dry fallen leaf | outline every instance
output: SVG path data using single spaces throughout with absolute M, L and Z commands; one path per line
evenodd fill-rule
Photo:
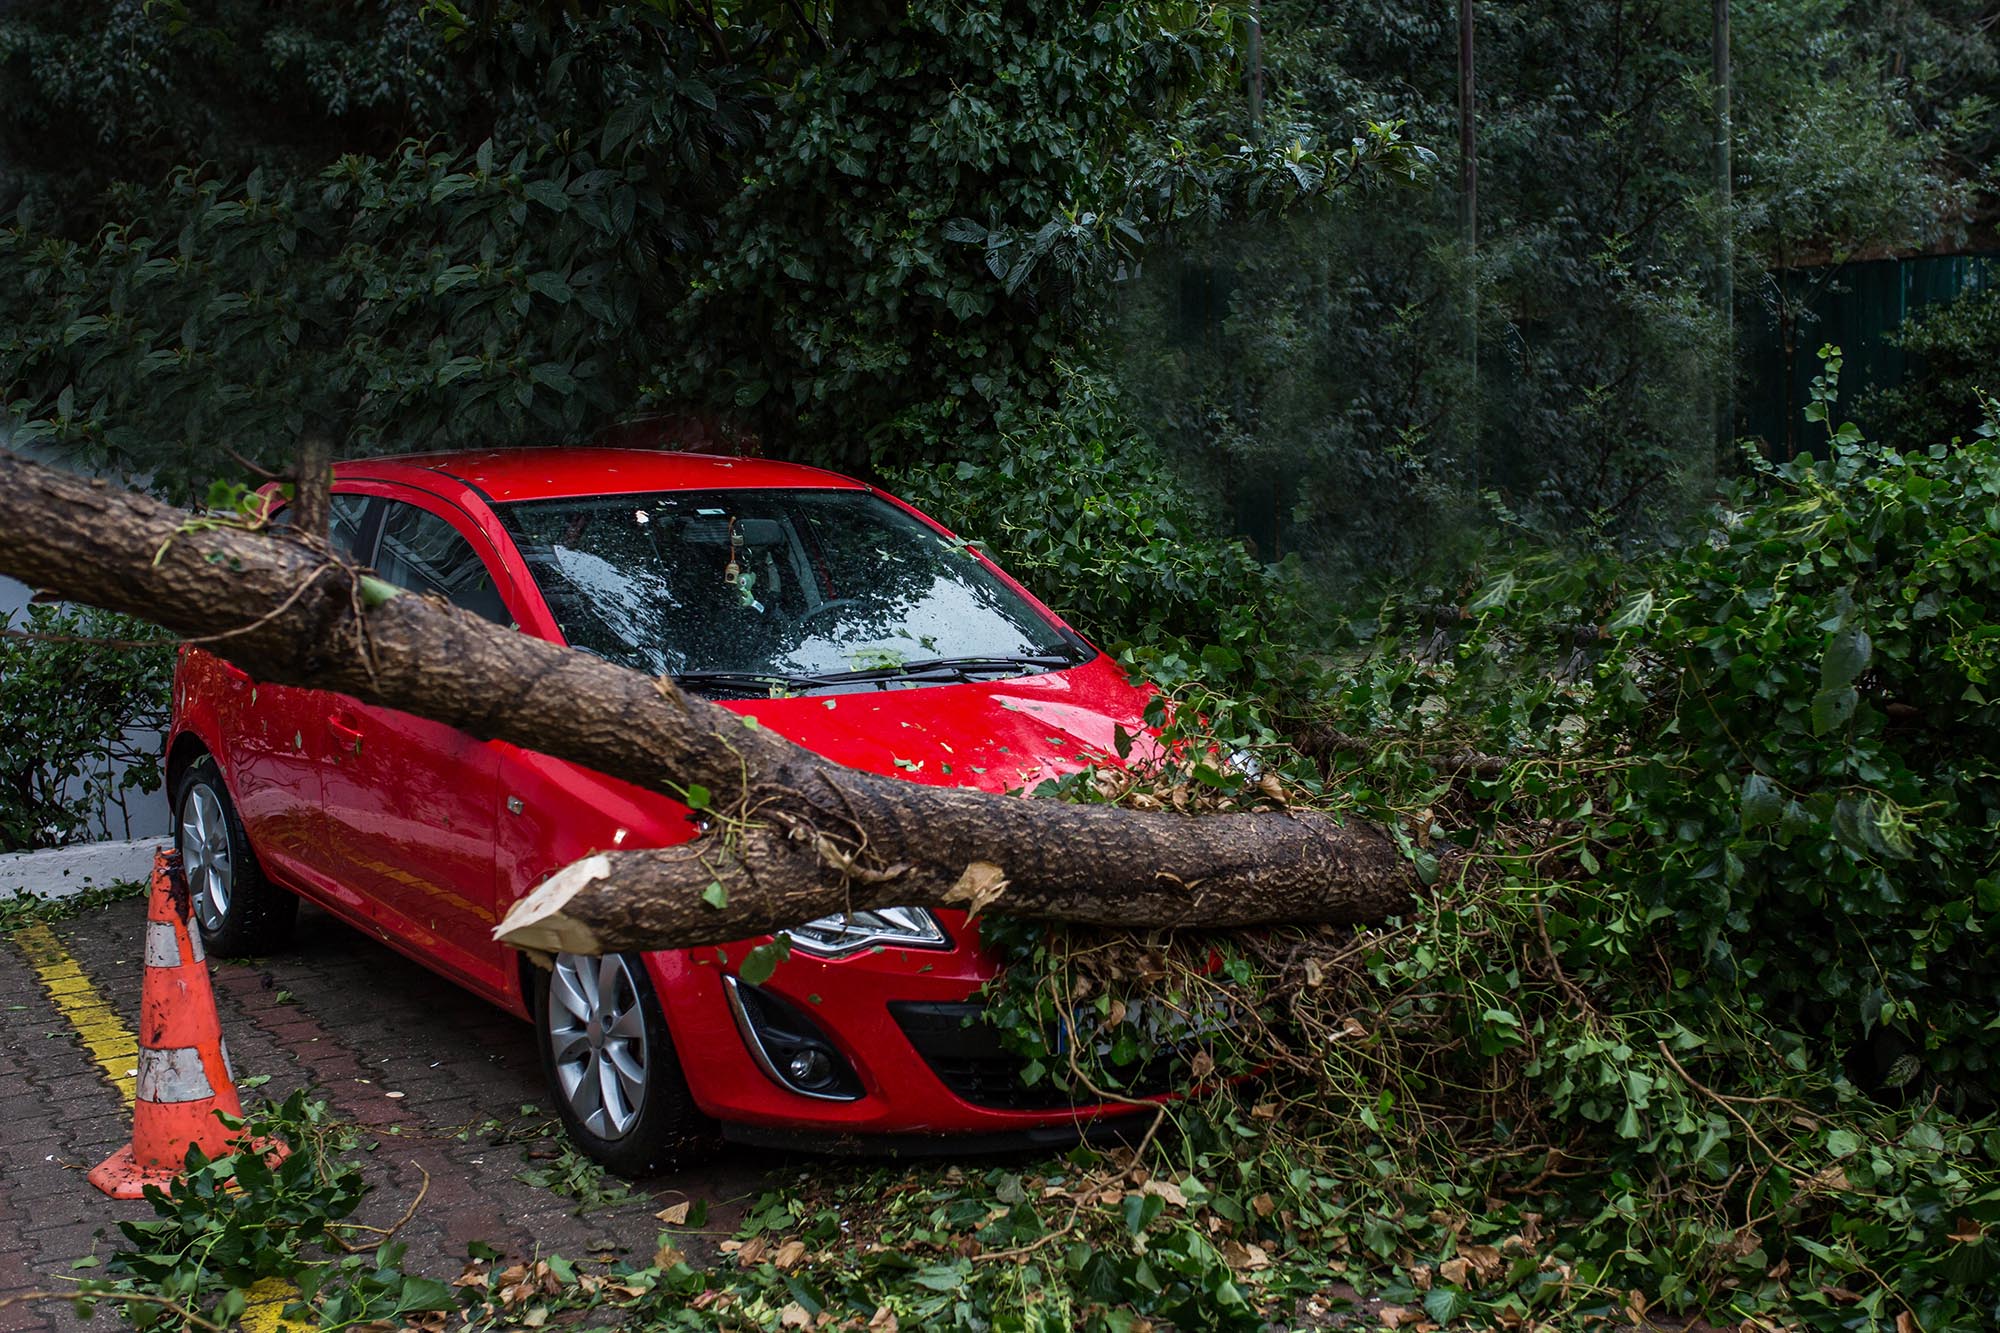
M 1258 1271 L 1269 1267 L 1271 1262 L 1267 1253 L 1261 1246 L 1233 1240 L 1224 1241 L 1221 1251 L 1227 1263 L 1234 1269 L 1241 1271 Z
M 773 1260 L 776 1267 L 782 1271 L 795 1267 L 804 1259 L 806 1252 L 806 1244 L 797 1240 L 791 1240 L 783 1244 L 777 1251 Z
M 1268 1219 L 1275 1210 L 1275 1202 L 1270 1194 L 1262 1192 L 1251 1201 L 1252 1207 L 1259 1217 Z
M 1157 1195 L 1167 1203 L 1176 1207 L 1185 1207 L 1187 1203 L 1184 1193 L 1178 1186 L 1171 1182 L 1158 1179 L 1148 1179 L 1140 1189 L 1141 1194 Z
M 746 1268 L 754 1267 L 764 1259 L 768 1250 L 768 1245 L 764 1237 L 758 1235 L 742 1245 L 736 1256 L 739 1266 Z
M 1419 1312 L 1401 1306 L 1385 1305 L 1377 1312 L 1377 1316 L 1384 1326 L 1391 1329 L 1396 1329 L 1421 1317 Z
M 1961 1244 L 1978 1244 L 1985 1239 L 1985 1231 L 1982 1225 L 1975 1220 L 1961 1215 L 1956 1220 L 1956 1229 L 1948 1235 L 1948 1239 Z
M 878 1307 L 866 1326 L 870 1333 L 898 1333 L 899 1327 L 897 1316 L 886 1304 Z
M 802 1305 L 795 1301 L 789 1303 L 781 1309 L 779 1316 L 780 1327 L 788 1328 L 809 1328 L 812 1324 L 812 1316 Z
M 966 918 L 968 922 L 975 918 L 981 910 L 1003 894 L 1008 884 L 1005 872 L 997 865 L 984 861 L 974 861 L 968 865 L 954 884 L 942 897 L 946 903 L 966 903 Z
M 690 1210 L 690 1202 L 685 1200 L 660 1210 L 654 1214 L 655 1218 L 665 1224 L 677 1226 L 685 1224 Z
M 685 1255 L 679 1248 L 671 1244 L 662 1244 L 656 1251 L 653 1257 L 653 1267 L 665 1270 L 685 1261 Z
M 1469 1264 L 1478 1280 L 1484 1283 L 1489 1283 L 1499 1277 L 1506 1270 L 1506 1262 L 1497 1248 L 1489 1245 L 1464 1246 L 1460 1253 Z
M 1442 1261 L 1438 1267 L 1438 1274 L 1450 1285 L 1464 1287 L 1467 1283 L 1469 1264 L 1462 1256 Z

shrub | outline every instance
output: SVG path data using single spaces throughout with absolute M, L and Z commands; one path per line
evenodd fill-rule
M 1241 541 L 1224 533 L 1209 501 L 1194 491 L 1129 419 L 1113 385 L 1094 373 L 1068 372 L 1058 406 L 1020 413 L 1005 423 L 997 439 L 974 456 L 908 469 L 893 479 L 900 493 L 988 551 L 1063 616 L 1116 647 L 1150 647 L 1182 643 L 1234 645 L 1238 657 L 1297 614 L 1295 580 L 1290 570 L 1261 563 Z
M 129 793 L 157 791 L 163 781 L 156 732 L 166 724 L 174 650 L 158 630 L 137 620 L 92 609 L 31 605 L 0 640 L 0 715 L 9 723 L 0 736 L 0 851 L 53 846 L 95 833 L 110 835 L 109 806 L 121 806 Z

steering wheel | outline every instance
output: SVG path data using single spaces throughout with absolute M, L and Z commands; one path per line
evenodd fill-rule
M 795 623 L 796 627 L 802 628 L 831 611 L 859 604 L 860 599 L 853 597 L 842 597 L 826 601 L 802 614 Z

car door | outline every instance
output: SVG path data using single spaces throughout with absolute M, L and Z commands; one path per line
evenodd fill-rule
M 348 695 L 323 695 L 332 754 L 323 782 L 322 818 L 338 881 L 367 901 L 356 905 L 398 944 L 476 989 L 503 995 L 509 959 L 490 934 L 496 919 L 494 836 L 499 794 L 499 750 L 453 728 L 396 710 L 366 705 Z M 374 542 L 370 560 L 380 578 L 414 593 L 439 596 L 504 625 L 512 623 L 491 544 L 466 515 L 447 500 L 411 489 L 381 485 L 372 499 Z
M 321 812 L 323 771 L 332 752 L 322 691 L 256 681 L 237 666 L 216 659 L 227 692 L 219 712 L 223 761 L 233 800 L 263 869 L 285 883 L 324 891 L 333 869 L 327 857 Z M 336 552 L 351 560 L 369 538 L 367 501 L 356 495 L 335 495 L 330 508 L 329 538 Z

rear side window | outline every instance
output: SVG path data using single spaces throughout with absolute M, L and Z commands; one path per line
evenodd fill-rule
M 484 561 L 470 543 L 442 518 L 413 504 L 387 499 L 378 501 L 384 507 L 374 565 L 381 579 L 419 594 L 433 594 L 503 626 L 513 621 Z

